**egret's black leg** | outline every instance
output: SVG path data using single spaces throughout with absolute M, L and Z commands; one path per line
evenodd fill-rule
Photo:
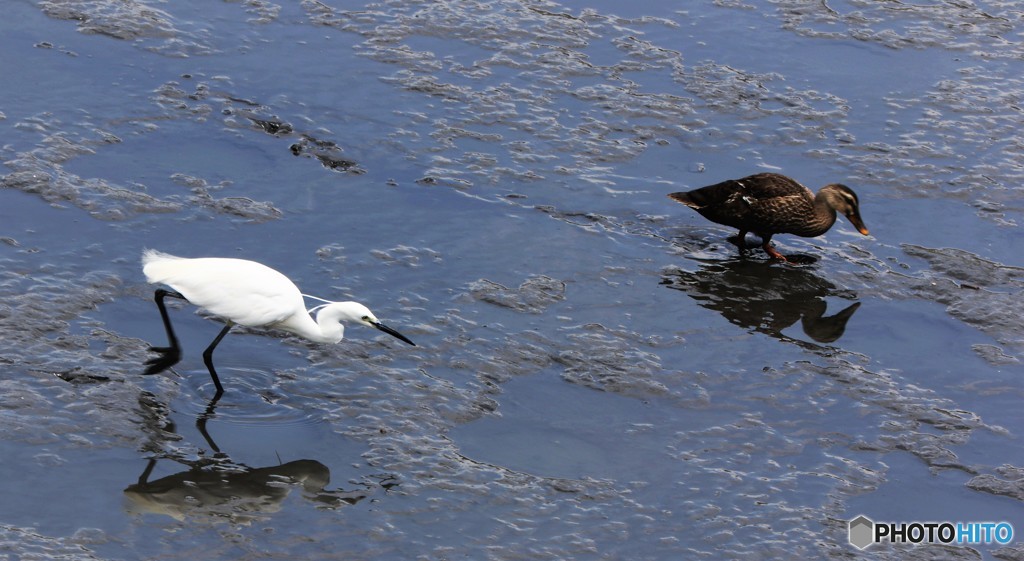
M 167 310 L 164 303 L 164 298 L 168 296 L 185 300 L 184 296 L 178 292 L 161 288 L 155 291 L 155 300 L 161 314 L 169 342 L 167 347 L 150 347 L 149 350 L 160 354 L 144 363 L 149 366 L 144 374 L 155 374 L 163 371 L 180 361 L 181 353 L 180 345 L 172 327 Z
M 211 343 L 203 353 L 204 361 L 210 373 L 217 390 L 212 404 L 215 405 L 224 391 L 218 376 L 213 365 L 212 358 L 213 352 L 215 348 L 226 335 L 233 324 L 229 321 L 217 336 Z

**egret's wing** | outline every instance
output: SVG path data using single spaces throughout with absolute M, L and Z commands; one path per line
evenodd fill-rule
M 163 254 L 156 257 L 148 255 L 144 265 L 144 273 L 150 282 L 165 284 L 179 292 L 190 302 L 216 315 L 245 326 L 262 326 L 274 324 L 285 320 L 298 312 L 305 313 L 303 300 L 298 289 L 287 277 L 273 269 L 252 261 L 224 258 L 181 259 Z

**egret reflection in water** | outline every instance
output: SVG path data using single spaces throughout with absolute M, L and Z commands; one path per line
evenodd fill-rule
M 294 487 L 301 486 L 305 493 L 315 497 L 322 492 L 330 477 L 329 469 L 319 461 L 305 459 L 262 468 L 251 468 L 234 464 L 215 463 L 208 466 L 199 466 L 152 481 L 148 479 L 158 461 L 150 459 L 138 482 L 128 486 L 124 492 L 135 508 L 142 511 L 167 515 L 180 520 L 190 515 L 226 517 L 235 522 L 247 522 L 277 512 Z M 365 493 L 351 499 L 352 504 L 365 497 Z
M 666 271 L 661 282 L 668 287 L 685 292 L 705 308 L 717 311 L 733 324 L 789 341 L 782 331 L 799 321 L 805 334 L 817 343 L 832 343 L 841 338 L 850 319 L 860 306 L 860 302 L 854 302 L 837 313 L 827 316 L 827 296 L 836 296 L 850 299 L 853 295 L 837 288 L 805 267 L 776 267 L 761 261 L 740 258 L 705 263 L 695 272 L 678 269 Z
M 373 493 L 370 487 L 349 491 L 325 489 L 330 480 L 330 469 L 321 462 L 310 459 L 302 459 L 271 466 L 254 468 L 232 460 L 219 447 L 206 429 L 207 422 L 213 415 L 216 398 L 197 419 L 196 425 L 213 454 L 200 453 L 197 457 L 175 449 L 159 452 L 149 459 L 137 482 L 128 486 L 123 492 L 130 502 L 130 511 L 167 515 L 178 520 L 202 518 L 230 521 L 234 523 L 247 523 L 267 517 L 281 509 L 284 501 L 294 489 L 301 488 L 304 498 L 329 508 L 334 508 L 357 503 Z M 140 398 L 143 430 L 152 438 L 146 449 L 170 448 L 170 442 L 180 440 L 173 422 L 166 420 L 168 408 L 151 394 L 145 393 Z M 160 459 L 168 459 L 186 466 L 185 470 L 153 480 L 149 480 Z M 392 485 L 385 480 L 379 483 L 384 489 Z

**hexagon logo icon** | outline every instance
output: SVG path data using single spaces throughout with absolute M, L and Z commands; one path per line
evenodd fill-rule
M 859 549 L 863 550 L 874 543 L 873 536 L 873 528 L 874 524 L 872 520 L 863 515 L 860 515 L 849 521 L 849 534 L 848 539 L 850 544 Z

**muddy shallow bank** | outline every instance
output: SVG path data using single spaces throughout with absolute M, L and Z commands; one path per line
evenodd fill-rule
M 705 6 L 529 3 L 393 2 L 352 7 L 323 2 L 176 3 L 47 1 L 15 4 L 0 26 L 8 79 L 0 89 L 3 168 L 0 179 L 0 481 L 0 552 L 45 559 L 454 558 L 535 559 L 850 558 L 845 523 L 860 513 L 879 520 L 1013 521 L 1021 501 L 1022 291 L 1019 112 L 1022 13 L 1010 4 L 721 3 Z M 360 301 L 418 343 L 414 349 L 368 329 L 350 328 L 339 346 L 317 345 L 278 333 L 238 329 L 217 350 L 227 392 L 211 414 L 212 384 L 199 354 L 221 325 L 183 305 L 171 310 L 187 354 L 171 373 L 142 377 L 148 346 L 166 341 L 138 256 L 147 247 L 178 254 L 246 257 L 285 271 L 307 294 Z M 741 258 L 720 229 L 664 195 L 764 170 L 782 171 L 815 188 L 836 180 L 856 188 L 871 238 L 841 222 L 820 239 L 776 238 L 781 250 L 811 256 L 806 266 L 771 264 L 760 251 Z M 1023 553 L 1013 545 L 872 547 L 874 558 L 1016 559 Z

